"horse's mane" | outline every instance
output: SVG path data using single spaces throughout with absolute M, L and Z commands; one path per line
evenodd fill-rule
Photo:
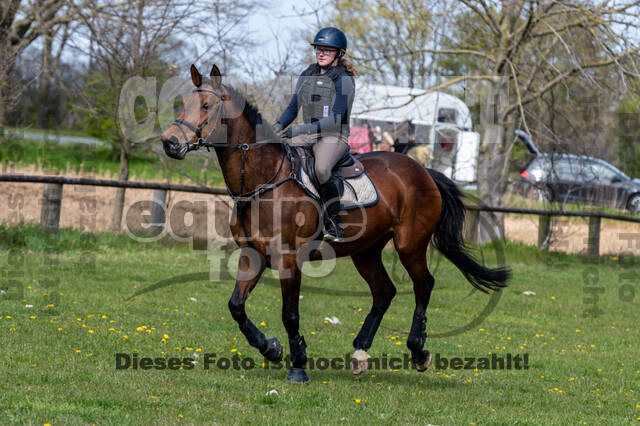
M 232 99 L 236 106 L 243 106 L 242 114 L 247 119 L 251 126 L 256 132 L 256 136 L 257 140 L 278 140 L 279 136 L 274 132 L 271 125 L 263 119 L 257 107 L 246 99 L 246 97 L 238 90 L 231 86 L 225 85 L 225 89 Z

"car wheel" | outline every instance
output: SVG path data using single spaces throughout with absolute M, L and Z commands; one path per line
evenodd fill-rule
M 547 202 L 551 202 L 553 198 L 553 196 L 552 192 L 550 188 L 545 186 L 546 187 L 534 187 L 532 193 L 533 199 L 537 201 Z
M 630 198 L 627 205 L 628 205 L 628 210 L 633 213 L 638 214 L 640 215 L 640 194 L 636 194 L 631 197 Z

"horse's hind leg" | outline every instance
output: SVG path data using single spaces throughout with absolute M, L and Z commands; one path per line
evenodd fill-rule
M 265 268 L 265 263 L 263 258 L 257 256 L 253 256 L 248 252 L 244 252 L 240 255 L 236 285 L 228 305 L 233 318 L 238 324 L 241 331 L 245 336 L 250 345 L 258 349 L 262 355 L 272 362 L 279 362 L 282 358 L 282 346 L 277 338 L 266 339 L 264 335 L 253 323 L 246 315 L 245 307 L 245 303 L 250 293 L 256 285 Z
M 427 369 L 431 361 L 431 355 L 428 350 L 422 350 L 426 340 L 426 317 L 425 313 L 434 284 L 434 279 L 427 269 L 426 252 L 430 235 L 420 235 L 414 231 L 396 233 L 394 240 L 401 262 L 407 271 L 413 282 L 414 293 L 416 306 L 410 331 L 407 341 L 407 346 L 410 350 L 412 355 L 412 361 L 418 371 L 423 371 Z
M 368 361 L 369 357 L 365 352 L 371 347 L 372 343 L 383 317 L 396 293 L 396 289 L 388 275 L 384 267 L 382 260 L 382 251 L 389 238 L 384 238 L 373 246 L 351 257 L 357 270 L 366 281 L 370 287 L 373 299 L 372 307 L 353 343 L 355 349 L 354 358 L 353 374 L 359 374 L 368 368 Z

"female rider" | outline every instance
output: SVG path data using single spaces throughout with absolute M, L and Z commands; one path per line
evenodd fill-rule
M 315 161 L 315 173 L 320 184 L 319 193 L 323 201 L 324 239 L 336 242 L 343 241 L 343 230 L 340 223 L 339 210 L 340 210 L 339 179 L 332 175 L 332 169 L 349 150 L 347 140 L 349 133 L 349 118 L 354 96 L 355 85 L 354 78 L 357 74 L 350 62 L 344 58 L 347 48 L 347 38 L 341 30 L 333 27 L 320 29 L 311 44 L 315 49 L 317 62 L 306 68 L 299 77 L 294 94 L 287 108 L 273 126 L 276 134 L 286 128 L 283 134 L 293 146 L 311 146 Z M 303 111 L 303 124 L 288 127 L 296 119 L 300 106 Z

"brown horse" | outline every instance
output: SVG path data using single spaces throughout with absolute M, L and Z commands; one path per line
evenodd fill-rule
M 511 274 L 507 268 L 489 269 L 477 263 L 466 251 L 462 237 L 464 210 L 460 192 L 452 181 L 436 171 L 429 171 L 404 155 L 388 152 L 367 153 L 359 157 L 379 194 L 379 202 L 369 207 L 341 212 L 346 241 L 337 243 L 320 242 L 318 229 L 319 209 L 315 201 L 305 193 L 295 175 L 299 160 L 290 147 L 280 139 L 262 119 L 258 111 L 235 90 L 222 84 L 219 70 L 214 64 L 209 78 L 203 77 L 192 64 L 191 75 L 195 90 L 184 99 L 184 111 L 161 136 L 166 155 L 182 160 L 188 152 L 204 146 L 214 146 L 230 194 L 236 203 L 230 230 L 241 249 L 236 285 L 229 302 L 230 311 L 251 346 L 255 347 L 269 360 L 276 362 L 282 360 L 282 348 L 277 338 L 267 339 L 246 315 L 245 302 L 266 267 L 275 268 L 279 273 L 283 300 L 282 319 L 289 338 L 292 367 L 286 379 L 301 382 L 310 380 L 304 368 L 307 360 L 305 340 L 299 333 L 299 301 L 302 261 L 351 255 L 355 267 L 369 285 L 374 303 L 354 341 L 355 375 L 367 368 L 367 354 L 381 321 L 397 290 L 383 267 L 382 250 L 391 238 L 401 261 L 413 282 L 415 305 L 412 324 L 407 341 L 415 367 L 422 372 L 429 366 L 431 354 L 423 348 L 426 337 L 426 310 L 435 280 L 427 269 L 426 252 L 432 238 L 435 247 L 459 268 L 470 283 L 481 291 L 501 289 Z

